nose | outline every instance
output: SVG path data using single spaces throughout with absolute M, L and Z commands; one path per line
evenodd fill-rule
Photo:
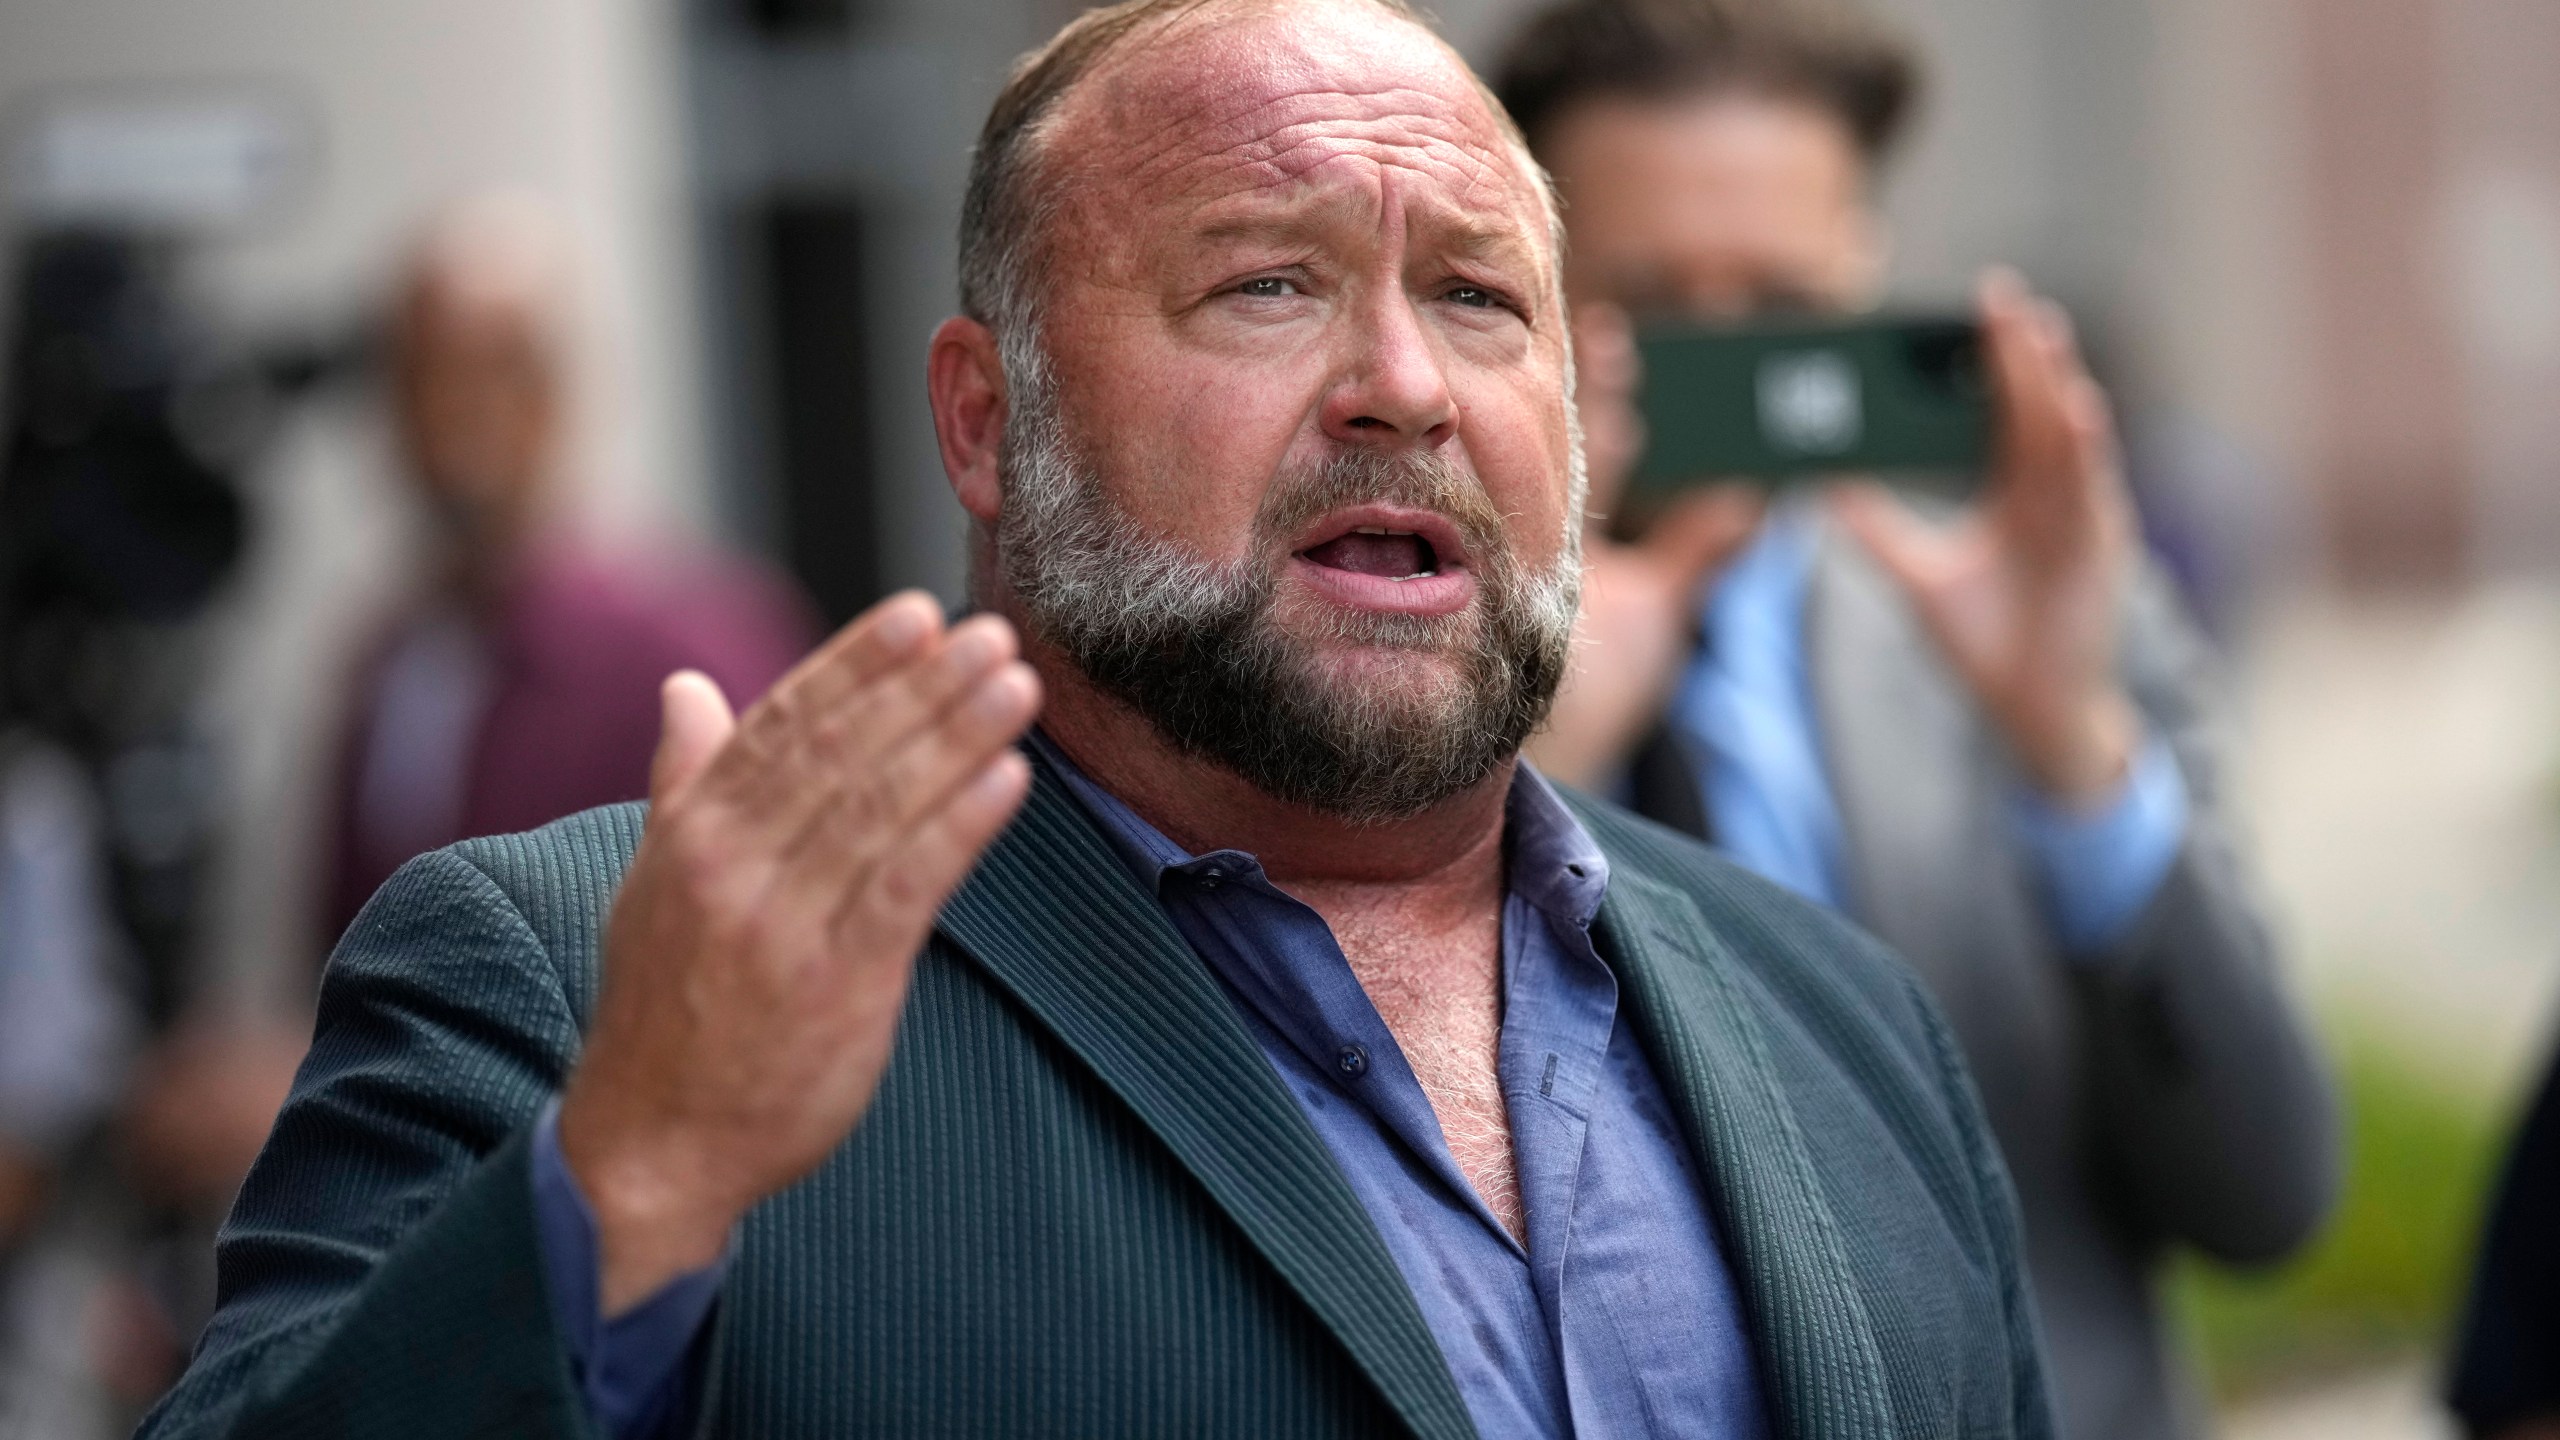
M 1341 443 L 1437 449 L 1458 433 L 1459 413 L 1442 364 L 1410 296 L 1394 286 L 1357 312 L 1348 331 L 1342 364 L 1322 406 L 1321 421 L 1327 436 Z

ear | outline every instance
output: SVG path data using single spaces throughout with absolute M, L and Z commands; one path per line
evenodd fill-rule
M 998 458 L 1007 415 L 1007 398 L 996 339 L 984 324 L 957 315 L 941 323 L 931 339 L 927 367 L 928 394 L 943 464 L 958 501 L 974 519 L 989 526 L 995 522 L 1000 504 Z

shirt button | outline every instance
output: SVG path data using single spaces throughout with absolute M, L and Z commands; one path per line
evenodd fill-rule
M 1225 877 L 1224 872 L 1216 868 L 1209 868 L 1200 872 L 1198 883 L 1204 889 L 1213 890 L 1219 888 Z
M 1369 1064 L 1369 1058 L 1364 1047 L 1356 1044 L 1342 1046 L 1336 1057 L 1337 1068 L 1344 1077 L 1357 1080 L 1366 1074 Z

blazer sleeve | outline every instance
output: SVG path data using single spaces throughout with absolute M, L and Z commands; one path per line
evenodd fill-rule
M 2099 1144 L 2108 1191 L 2144 1229 L 2233 1263 L 2271 1263 L 2311 1237 L 2334 1199 L 2339 1181 L 2336 1107 L 2324 1065 L 2280 976 L 2265 915 L 2243 861 L 2228 814 L 2226 737 L 2210 655 L 2156 571 L 2144 573 L 2133 594 L 2124 631 L 2124 668 L 2136 703 L 2175 752 L 2191 800 L 2188 832 L 2170 872 L 2123 940 L 2079 968 Z
M 342 940 L 323 981 L 314 1046 L 218 1240 L 219 1306 L 185 1375 L 141 1427 L 146 1440 L 522 1437 L 585 1437 L 589 1432 L 543 1286 L 528 1164 L 528 1133 L 573 1060 L 579 1032 L 557 972 L 517 905 L 476 865 L 450 848 L 412 860 L 385 885 Z

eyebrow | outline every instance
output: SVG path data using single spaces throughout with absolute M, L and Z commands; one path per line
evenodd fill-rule
M 1414 229 L 1430 236 L 1434 243 L 1471 258 L 1511 261 L 1535 269 L 1535 246 L 1516 228 L 1463 216 L 1435 206 L 1419 215 Z M 1305 244 L 1317 239 L 1329 224 L 1320 204 L 1281 214 L 1251 214 L 1213 221 L 1192 232 L 1195 239 L 1207 244 L 1247 244 L 1252 243 Z

